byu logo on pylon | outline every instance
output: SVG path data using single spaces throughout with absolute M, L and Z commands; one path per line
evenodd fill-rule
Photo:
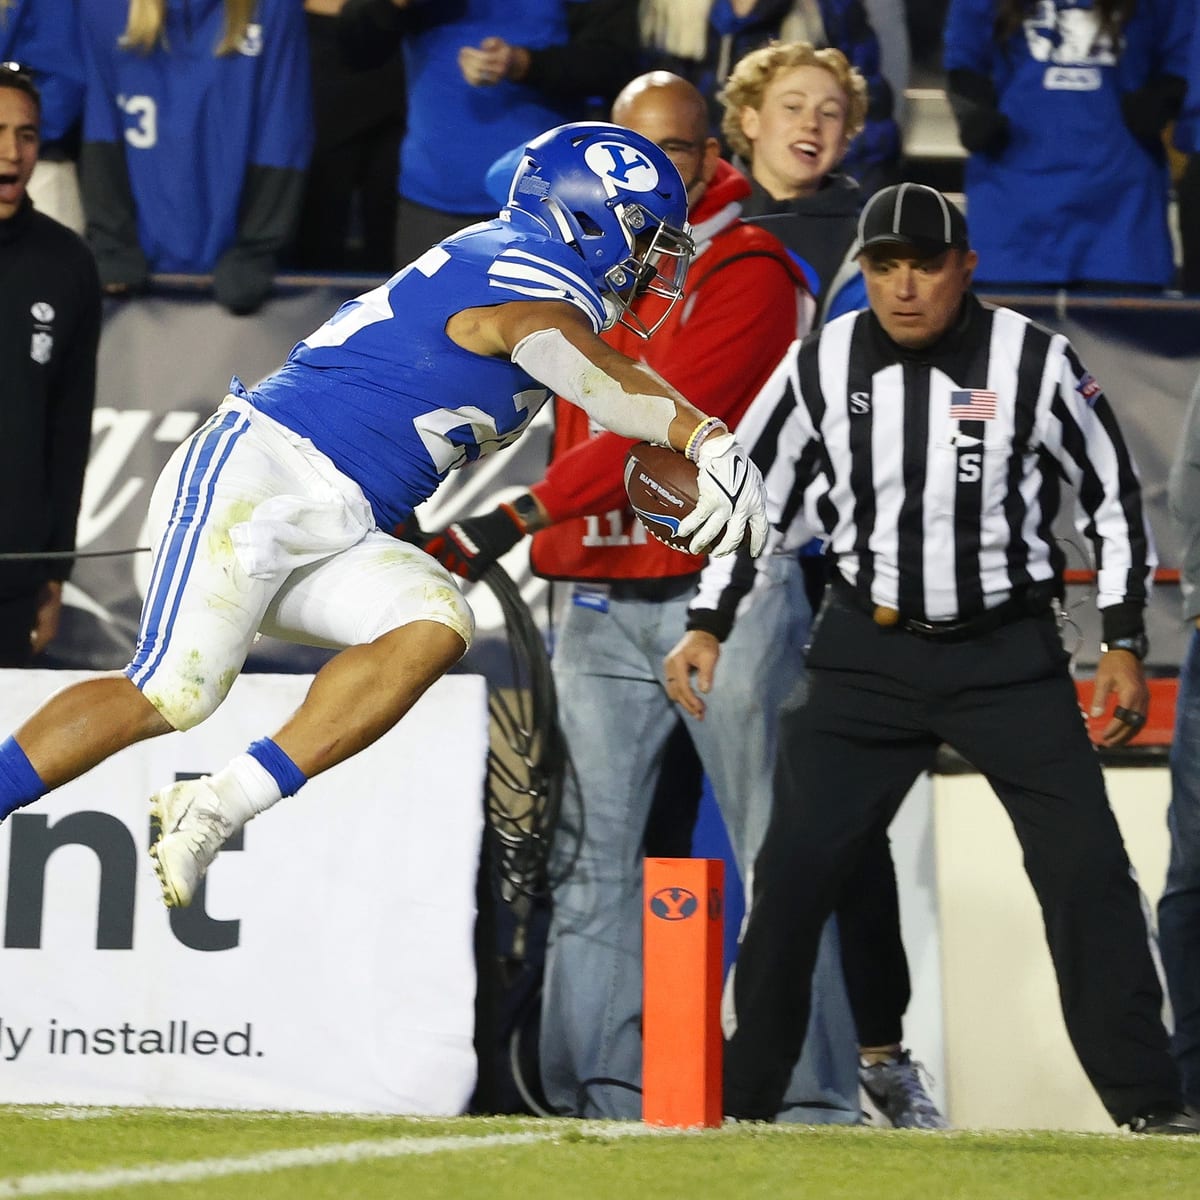
M 627 145 L 618 142 L 598 141 L 588 146 L 584 154 L 585 163 L 599 177 L 608 179 L 625 190 L 640 192 L 650 191 L 659 184 L 659 175 L 655 166 L 643 153 Z
M 650 898 L 649 905 L 652 915 L 660 919 L 671 921 L 685 920 L 695 915 L 699 907 L 699 902 L 695 894 L 687 889 L 679 887 L 668 887 L 659 890 Z

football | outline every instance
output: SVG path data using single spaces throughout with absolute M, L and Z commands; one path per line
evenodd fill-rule
M 698 467 L 683 455 L 667 447 L 640 441 L 628 450 L 625 462 L 624 485 L 632 509 L 650 534 L 660 541 L 684 553 L 688 553 L 688 539 L 679 539 L 676 532 L 679 524 L 694 508 L 699 498 Z

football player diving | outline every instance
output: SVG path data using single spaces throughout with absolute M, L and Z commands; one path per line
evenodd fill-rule
M 381 285 L 342 305 L 325 324 L 295 346 L 283 366 L 251 389 L 235 378 L 218 410 L 176 450 L 157 481 L 147 515 L 155 551 L 135 651 L 125 671 L 86 678 L 56 693 L 0 746 L 0 820 L 134 742 L 199 724 L 223 702 L 257 634 L 341 649 L 317 672 L 303 702 L 284 724 L 211 776 L 174 783 L 151 797 L 152 856 L 167 906 L 187 906 L 222 843 L 254 816 L 384 735 L 469 648 L 475 621 L 454 576 L 424 551 L 391 535 L 455 468 L 514 442 L 552 393 L 566 397 L 606 429 L 684 451 L 699 467 L 700 501 L 681 527 L 694 552 L 730 553 L 749 529 L 755 554 L 767 534 L 761 476 L 720 421 L 707 417 L 655 373 L 610 348 L 597 334 L 616 321 L 636 322 L 628 302 L 643 291 L 677 300 L 692 252 L 684 184 L 665 152 L 636 132 L 603 123 L 576 123 L 552 129 L 530 143 L 514 174 L 507 203 L 496 219 L 467 228 L 433 247 Z

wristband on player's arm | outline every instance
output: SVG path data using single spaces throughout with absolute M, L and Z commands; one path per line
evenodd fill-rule
M 693 463 L 698 463 L 700 447 L 707 438 L 717 433 L 728 433 L 728 428 L 721 419 L 714 417 L 707 417 L 697 424 L 689 436 L 685 445 L 684 453 L 686 458 Z

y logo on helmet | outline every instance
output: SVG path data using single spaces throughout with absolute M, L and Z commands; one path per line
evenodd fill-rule
M 587 146 L 583 156 L 588 167 L 599 177 L 610 180 L 624 189 L 637 192 L 649 192 L 659 184 L 659 175 L 656 167 L 643 153 L 632 147 L 618 142 L 600 141 Z

